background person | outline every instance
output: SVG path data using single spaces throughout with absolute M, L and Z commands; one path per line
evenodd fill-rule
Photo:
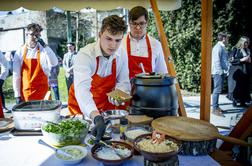
M 140 6 L 136 6 L 129 11 L 129 17 L 130 32 L 123 40 L 123 44 L 125 48 L 127 51 L 129 61 L 129 66 L 130 78 L 134 77 L 136 73 L 137 74 L 142 73 L 142 70 L 140 66 L 140 63 L 142 63 L 146 72 L 148 73 L 152 72 L 161 73 L 168 73 L 166 64 L 164 58 L 162 47 L 160 42 L 147 34 L 148 14 L 148 12 L 144 7 Z
M 70 42 L 68 43 L 67 44 L 68 51 L 65 55 L 64 53 L 63 62 L 63 67 L 65 71 L 66 84 L 67 86 L 68 92 L 70 88 L 70 87 L 73 82 L 74 77 L 73 72 L 73 64 L 75 57 L 77 54 L 75 50 L 75 46 L 74 43 Z
M 230 64 L 231 64 L 229 72 L 228 81 L 228 98 L 233 101 L 233 106 L 237 106 L 237 103 L 240 103 L 241 106 L 247 106 L 246 103 L 250 103 L 251 99 L 250 93 L 249 74 L 249 70 L 248 65 L 252 64 L 251 63 L 251 53 L 249 48 L 248 47 L 250 43 L 250 42 L 249 38 L 244 36 L 245 37 L 241 37 L 235 46 L 232 50 L 230 56 Z
M 123 36 L 127 29 L 127 26 L 122 18 L 116 15 L 112 15 L 105 18 L 102 22 L 102 26 L 99 35 L 99 40 L 96 42 L 86 46 L 79 51 L 76 57 L 74 65 L 74 83 L 71 87 L 69 93 L 68 107 L 71 114 L 83 114 L 93 120 L 95 125 L 94 129 L 92 132 L 96 137 L 97 142 L 101 139 L 105 131 L 106 126 L 103 117 L 99 114 L 107 110 L 110 110 L 116 107 L 112 104 L 119 103 L 113 100 L 111 104 L 108 99 L 107 94 L 116 88 L 129 93 L 130 89 L 129 74 L 128 65 L 127 67 L 128 61 L 126 53 L 124 49 L 120 47 Z
M 227 73 L 228 69 L 228 53 L 225 47 L 228 42 L 228 37 L 226 33 L 220 32 L 218 35 L 217 39 L 218 41 L 215 45 L 212 50 L 212 69 L 211 73 L 213 78 L 213 84 L 214 84 L 212 96 L 212 106 L 213 108 L 212 113 L 218 116 L 225 116 L 223 115 L 224 111 L 219 107 L 219 96 L 222 91 L 225 75 Z
M 0 52 L 0 71 L 1 69 L 0 76 L 0 116 L 1 118 L 5 117 L 3 115 L 3 110 L 7 110 L 8 112 L 8 110 L 5 106 L 5 98 L 3 92 L 3 86 L 4 82 L 8 75 L 8 63 L 5 57 L 1 51 Z
M 16 103 L 20 103 L 22 101 L 38 100 L 42 100 L 46 94 L 49 88 L 48 82 L 48 78 L 52 67 L 57 65 L 58 60 L 52 49 L 47 46 L 40 37 L 41 35 L 42 27 L 38 24 L 32 23 L 27 26 L 26 38 L 27 36 L 26 44 L 17 50 L 14 57 L 13 66 L 14 66 L 13 71 L 13 85 L 14 95 L 16 99 Z

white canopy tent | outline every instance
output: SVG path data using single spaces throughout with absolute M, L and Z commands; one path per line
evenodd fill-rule
M 50 9 L 54 7 L 60 8 L 64 10 L 71 11 L 78 11 L 82 9 L 87 7 L 94 8 L 100 10 L 107 10 L 114 9 L 120 7 L 130 9 L 135 6 L 139 5 L 147 8 L 152 7 L 156 20 L 156 24 L 159 34 L 160 40 L 162 44 L 167 66 L 169 72 L 172 76 L 176 76 L 176 74 L 170 53 L 166 36 L 164 32 L 164 28 L 161 19 L 160 15 L 159 10 L 175 10 L 181 8 L 181 0 L 127 0 L 70 0 L 30 0 L 1 0 L 0 11 L 7 11 L 14 10 L 20 7 L 23 7 L 30 10 L 46 10 Z M 211 68 L 208 66 L 211 66 L 212 28 L 212 0 L 202 0 L 202 48 L 201 46 L 202 54 L 201 91 L 201 113 L 200 118 L 203 120 L 210 121 L 210 98 L 211 80 L 210 76 Z M 186 116 L 186 114 L 179 85 L 177 82 L 176 87 L 178 93 L 179 101 L 179 114 L 182 116 Z

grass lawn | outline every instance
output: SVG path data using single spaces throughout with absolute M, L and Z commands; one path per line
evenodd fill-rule
M 68 93 L 67 92 L 66 82 L 65 81 L 64 70 L 61 66 L 60 68 L 60 72 L 58 78 L 59 91 L 60 95 L 60 100 L 63 102 L 67 102 Z M 15 103 L 14 94 L 12 84 L 12 76 L 6 79 L 3 87 L 3 92 L 4 90 L 6 104 L 11 103 Z M 52 96 L 54 100 L 54 95 L 52 91 Z

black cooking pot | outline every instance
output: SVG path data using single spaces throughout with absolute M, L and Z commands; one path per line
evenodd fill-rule
M 132 82 L 132 86 L 131 93 L 132 97 L 130 111 L 131 114 L 144 114 L 151 117 L 157 118 L 163 116 L 175 116 L 177 115 L 178 105 L 178 98 L 175 85 L 176 81 L 176 79 L 175 78 L 168 75 L 164 75 L 152 73 L 146 73 L 144 74 L 140 74 L 135 77 L 131 80 Z

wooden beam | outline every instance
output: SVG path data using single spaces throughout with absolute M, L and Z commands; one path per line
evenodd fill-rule
M 233 129 L 229 135 L 230 136 L 235 138 L 239 138 L 245 140 L 245 138 L 247 138 L 250 133 L 251 135 L 251 131 L 248 130 L 251 130 L 252 116 L 252 105 L 250 105 L 250 106 L 247 111 L 246 111 L 242 117 Z M 229 143 L 225 142 L 221 145 L 220 149 L 225 151 L 230 150 L 232 149 L 233 145 Z
M 168 46 L 168 42 L 165 34 L 163 25 L 162 23 L 160 14 L 158 9 L 156 0 L 150 0 L 150 1 L 152 8 L 153 12 L 155 16 L 156 25 L 160 39 L 162 46 L 163 51 L 165 58 L 166 63 L 168 71 L 171 76 L 176 77 L 176 72 L 174 68 L 174 66 L 170 52 L 170 50 Z M 185 110 L 181 93 L 180 88 L 178 81 L 177 81 L 176 85 L 176 89 L 178 94 L 178 100 L 179 108 L 178 112 L 180 116 L 187 116 Z
M 201 3 L 201 12 L 202 28 L 201 33 L 202 37 L 201 52 L 201 84 L 200 103 L 200 118 L 201 120 L 210 121 L 210 114 L 211 94 L 211 60 L 212 40 L 212 0 L 202 0 Z

